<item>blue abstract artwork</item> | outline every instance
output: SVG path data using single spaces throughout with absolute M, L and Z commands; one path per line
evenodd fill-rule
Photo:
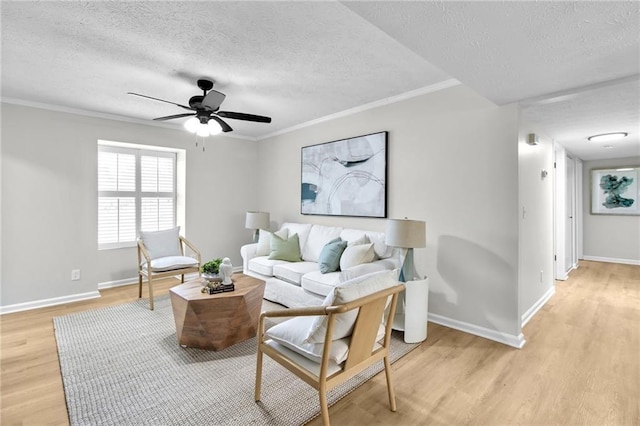
M 367 217 L 386 218 L 386 189 L 387 131 L 304 147 L 302 149 L 301 196 L 301 214 Z
M 597 214 L 620 214 L 635 215 L 640 214 L 640 210 L 638 207 L 638 199 L 639 195 L 638 188 L 638 177 L 640 168 L 619 168 L 621 169 L 592 170 L 592 213 Z

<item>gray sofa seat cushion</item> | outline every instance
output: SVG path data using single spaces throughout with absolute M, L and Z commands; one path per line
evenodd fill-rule
M 301 283 L 302 276 L 311 272 L 319 271 L 319 265 L 315 262 L 285 262 L 281 264 L 274 265 L 273 270 L 273 276 L 299 286 Z
M 272 260 L 267 257 L 269 256 L 259 256 L 251 259 L 248 264 L 249 270 L 266 276 L 274 276 L 273 269 L 277 265 L 289 263 L 289 262 L 281 260 Z

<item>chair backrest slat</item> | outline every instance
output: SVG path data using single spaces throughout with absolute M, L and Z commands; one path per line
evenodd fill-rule
M 363 361 L 371 356 L 378 332 L 381 321 L 386 305 L 387 297 L 382 297 L 361 306 L 353 330 L 350 341 L 348 356 L 343 369 L 347 370 Z

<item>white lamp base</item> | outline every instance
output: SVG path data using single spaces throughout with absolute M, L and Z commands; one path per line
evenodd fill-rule
M 404 341 L 407 343 L 418 343 L 427 339 L 428 300 L 429 292 L 428 278 L 421 280 L 413 280 L 404 283 L 406 288 L 404 292 L 401 292 L 398 302 L 397 312 L 394 318 L 392 328 L 400 331 L 404 331 Z

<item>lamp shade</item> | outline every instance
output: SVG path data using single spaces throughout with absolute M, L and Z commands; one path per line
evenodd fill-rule
M 426 247 L 426 229 L 425 222 L 421 221 L 404 219 L 388 219 L 387 222 L 385 238 L 385 243 L 390 246 L 405 248 L 422 248 Z
M 246 213 L 246 217 L 245 228 L 250 229 L 268 229 L 270 224 L 270 217 L 268 212 L 256 212 L 250 211 Z

